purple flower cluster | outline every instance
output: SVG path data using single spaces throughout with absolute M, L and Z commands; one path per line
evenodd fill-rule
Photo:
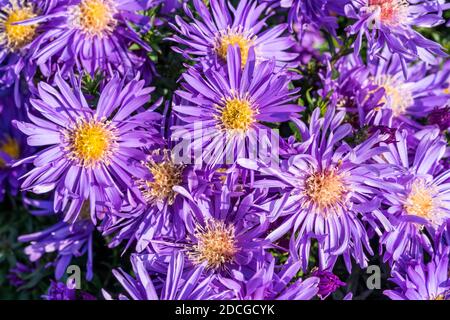
M 424 37 L 416 27 L 434 27 L 444 23 L 443 12 L 450 7 L 445 1 L 379 0 L 343 0 L 239 1 L 236 7 L 228 0 L 157 1 L 145 0 L 0 0 L 0 194 L 20 195 L 24 206 L 32 215 L 53 217 L 56 224 L 19 238 L 32 262 L 52 252 L 55 278 L 44 298 L 55 300 L 94 299 L 91 295 L 61 281 L 73 259 L 85 259 L 88 282 L 96 275 L 94 235 L 104 236 L 109 249 L 118 248 L 130 257 L 132 270 L 127 270 L 128 261 L 112 272 L 125 291 L 118 293 L 102 290 L 105 299 L 165 300 L 228 299 L 326 299 L 339 289 L 348 300 L 353 296 L 343 279 L 356 268 L 367 268 L 371 257 L 378 254 L 390 270 L 392 289 L 384 292 L 391 299 L 449 299 L 450 201 L 449 129 L 450 125 L 450 69 L 447 56 L 440 44 Z M 160 64 L 149 57 L 159 53 L 153 42 L 157 29 L 169 29 L 163 41 L 185 62 L 177 67 L 183 70 L 172 92 L 163 87 Z M 23 283 L 13 273 L 10 279 L 18 286 Z M 19 264 L 16 273 L 26 270 Z

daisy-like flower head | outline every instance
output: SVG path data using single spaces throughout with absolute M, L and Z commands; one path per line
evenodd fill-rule
M 431 72 L 426 64 L 421 62 L 409 65 L 410 76 L 406 79 L 402 71 L 400 59 L 396 56 L 384 50 L 383 55 L 384 59 L 378 59 L 369 66 L 369 76 L 363 81 L 362 86 L 366 88 L 366 97 L 364 101 L 358 105 L 361 117 L 362 125 L 383 125 L 395 128 L 405 126 L 415 131 L 423 127 L 416 121 L 418 119 L 429 116 L 433 110 L 445 105 L 449 99 L 450 95 L 444 92 L 442 80 L 449 76 L 448 70 L 444 70 L 436 72 Z
M 261 237 L 267 229 L 268 223 L 265 218 L 266 212 L 258 206 L 260 199 L 256 198 L 251 194 L 241 199 L 234 199 L 225 189 L 210 201 L 202 203 L 199 208 L 201 213 L 197 213 L 198 220 L 193 231 L 189 230 L 184 248 L 189 261 L 193 266 L 205 265 L 208 270 L 217 274 L 230 275 L 232 271 L 237 270 L 245 273 L 249 264 L 253 264 L 263 258 L 263 248 L 269 244 Z
M 247 276 L 253 272 L 256 265 L 265 259 L 264 249 L 269 247 L 270 243 L 263 238 L 268 226 L 267 214 L 268 210 L 267 204 L 269 201 L 266 194 L 259 192 L 241 193 L 231 192 L 229 185 L 224 185 L 221 190 L 214 192 L 209 196 L 198 199 L 191 206 L 191 214 L 194 218 L 194 225 L 186 225 L 186 235 L 180 239 L 170 237 L 163 237 L 153 239 L 149 248 L 150 252 L 155 252 L 158 263 L 167 263 L 167 255 L 174 251 L 184 251 L 186 264 L 194 269 L 203 266 L 208 273 L 228 277 L 238 271 Z
M 76 68 L 86 70 L 92 77 L 97 71 L 110 74 L 112 70 L 116 70 L 123 75 L 135 75 L 137 70 L 142 67 L 145 61 L 138 52 L 129 50 L 130 45 L 134 43 L 139 45 L 143 50 L 151 50 L 147 44 L 140 39 L 140 34 L 130 25 L 132 24 L 142 31 L 149 22 L 149 18 L 136 13 L 140 10 L 146 10 L 151 5 L 151 1 L 106 0 L 77 0 L 75 1 L 62 1 L 49 13 L 40 17 L 39 21 L 46 21 L 42 27 L 43 33 L 36 40 L 36 47 L 33 53 L 32 58 L 39 66 L 44 75 L 48 76 L 56 72 L 58 66 L 64 75 Z
M 16 126 L 28 136 L 28 144 L 34 146 L 48 146 L 27 160 L 32 160 L 34 167 L 26 176 L 21 188 L 38 193 L 44 193 L 55 189 L 55 212 L 64 212 L 64 221 L 75 221 L 85 200 L 90 202 L 91 219 L 102 218 L 105 212 L 96 212 L 96 207 L 100 205 L 112 211 L 119 210 L 125 195 L 135 195 L 139 198 L 138 190 L 134 188 L 133 170 L 145 156 L 140 148 L 160 141 L 154 126 L 155 122 L 160 120 L 161 116 L 152 110 L 156 107 L 135 114 L 150 98 L 153 88 L 144 88 L 144 82 L 136 78 L 127 84 L 115 77 L 104 87 L 95 106 L 87 102 L 78 85 L 74 83 L 72 88 L 57 74 L 55 78 L 56 89 L 41 81 L 38 87 L 37 97 L 30 100 L 35 112 L 29 113 L 30 123 L 16 121 Z
M 390 281 L 394 282 L 397 286 L 396 289 L 383 291 L 385 295 L 394 300 L 446 300 L 450 299 L 450 284 L 448 274 L 450 270 L 449 259 L 449 249 L 447 246 L 443 251 L 436 254 L 429 263 L 425 263 L 420 260 L 415 260 L 404 256 L 394 268 Z
M 189 214 L 195 192 L 193 184 L 197 183 L 198 178 L 192 168 L 176 162 L 169 148 L 157 148 L 150 152 L 142 162 L 142 168 L 133 172 L 133 176 L 140 195 L 139 202 L 134 204 L 128 203 L 122 208 L 121 218 L 109 222 L 104 229 L 104 235 L 115 234 L 109 245 L 112 247 L 117 245 L 124 240 L 128 240 L 127 248 L 132 242 L 136 241 L 136 252 L 142 252 L 154 237 L 170 236 L 182 239 L 185 235 L 185 225 L 192 225 L 193 221 Z
M 2 66 L 0 72 L 0 86 L 8 86 L 17 82 L 22 72 L 26 80 L 30 80 L 34 74 L 35 67 L 29 59 L 25 59 L 32 43 L 38 34 L 38 23 L 23 23 L 24 21 L 35 18 L 45 11 L 44 2 L 37 0 L 2 0 L 0 3 L 0 62 Z
M 228 45 L 239 46 L 242 57 L 241 62 L 243 67 L 248 59 L 250 47 L 254 47 L 256 59 L 260 61 L 275 59 L 278 66 L 291 65 L 298 54 L 286 51 L 296 44 L 290 37 L 281 35 L 287 30 L 287 24 L 280 24 L 270 29 L 264 30 L 265 22 L 269 16 L 259 19 L 266 9 L 266 4 L 259 4 L 252 0 L 244 0 L 240 1 L 237 8 L 233 8 L 227 0 L 211 0 L 209 3 L 211 10 L 200 0 L 193 0 L 194 7 L 200 16 L 197 20 L 190 10 L 185 6 L 186 15 L 193 21 L 189 24 L 177 16 L 176 21 L 177 26 L 172 25 L 178 34 L 171 39 L 184 47 L 174 49 L 189 59 L 189 55 L 197 57 L 205 57 L 209 60 L 227 62 Z
M 37 10 L 33 2 L 29 2 L 18 0 L 14 0 L 2 5 L 2 11 L 0 15 L 0 42 L 3 50 L 11 52 L 15 52 L 30 44 L 35 37 L 36 33 L 36 24 L 25 25 L 15 24 L 15 23 L 24 21 L 33 18 L 37 16 Z
M 396 262 L 403 253 L 415 258 L 420 257 L 424 249 L 431 253 L 433 249 L 431 242 L 437 231 L 445 226 L 450 217 L 450 189 L 449 184 L 450 170 L 442 171 L 439 162 L 445 151 L 445 141 L 439 138 L 439 130 L 435 129 L 417 137 L 420 141 L 415 150 L 415 154 L 409 155 L 408 135 L 406 131 L 396 132 L 396 142 L 389 145 L 389 151 L 377 157 L 376 161 L 393 165 L 397 168 L 395 176 L 390 178 L 390 182 L 384 185 L 389 186 L 383 194 L 383 200 L 388 207 L 387 214 L 394 228 L 384 234 L 381 240 L 386 249 L 384 259 Z
M 401 64 L 406 75 L 406 69 L 405 60 L 411 60 L 420 59 L 428 63 L 436 64 L 437 60 L 435 56 L 446 56 L 439 44 L 433 41 L 427 39 L 414 29 L 414 27 L 433 27 L 443 23 L 442 12 L 449 7 L 444 0 L 429 1 L 425 0 L 416 1 L 408 0 L 352 0 L 345 7 L 345 13 L 347 17 L 357 20 L 354 24 L 348 27 L 347 30 L 350 34 L 357 34 L 357 39 L 355 43 L 355 52 L 359 52 L 361 47 L 363 36 L 367 37 L 370 55 L 379 55 L 385 46 L 393 53 L 398 55 L 403 63 Z
M 331 269 L 338 256 L 343 255 L 347 268 L 351 268 L 350 259 L 351 255 L 361 267 L 367 264 L 366 251 L 372 254 L 368 241 L 367 229 L 362 221 L 366 221 L 380 234 L 378 223 L 387 229 L 382 214 L 378 209 L 379 201 L 376 195 L 378 191 L 377 186 L 378 173 L 367 161 L 385 149 L 377 146 L 381 138 L 377 132 L 364 142 L 353 148 L 342 140 L 353 130 L 349 124 L 342 124 L 345 112 L 336 113 L 334 108 L 329 107 L 324 118 L 320 118 L 320 110 L 316 108 L 311 117 L 309 128 L 299 120 L 294 119 L 298 126 L 303 141 L 296 146 L 297 154 L 292 156 L 277 169 L 249 159 L 241 159 L 237 162 L 245 168 L 256 171 L 260 174 L 251 185 L 257 188 L 269 189 L 280 192 L 281 196 L 269 219 L 280 223 L 278 227 L 269 234 L 268 239 L 274 242 L 291 232 L 291 254 L 301 260 L 305 271 L 308 265 L 309 253 L 312 237 L 318 241 L 319 256 L 321 269 Z
M 249 57 L 243 70 L 241 66 L 241 57 L 239 47 L 230 45 L 228 49 L 228 67 L 218 70 L 211 68 L 206 70 L 202 73 L 193 68 L 183 75 L 185 81 L 183 85 L 184 89 L 175 92 L 182 99 L 180 103 L 174 105 L 173 108 L 177 116 L 183 123 L 178 126 L 174 126 L 174 137 L 188 139 L 188 144 L 196 155 L 200 154 L 204 162 L 209 165 L 224 164 L 232 164 L 238 157 L 246 157 L 252 151 L 257 150 L 257 143 L 265 143 L 267 148 L 278 142 L 278 135 L 260 122 L 280 122 L 288 120 L 291 116 L 304 108 L 291 104 L 294 92 L 288 89 L 288 79 L 286 75 L 275 71 L 275 61 L 265 61 L 257 64 L 254 50 L 250 48 Z M 262 153 L 258 155 L 263 157 Z
M 121 294 L 117 298 L 121 300 L 158 300 L 193 300 L 222 299 L 228 292 L 215 292 L 211 285 L 213 278 L 211 275 L 206 275 L 204 271 L 204 266 L 189 270 L 185 269 L 185 259 L 182 252 L 176 252 L 171 255 L 166 277 L 161 283 L 155 275 L 154 279 L 151 278 L 152 272 L 147 270 L 146 261 L 147 255 L 139 256 L 135 254 L 131 256 L 131 261 L 136 278 L 136 280 L 121 269 L 112 270 L 114 275 L 128 293 L 128 296 Z M 111 300 L 112 296 L 103 289 L 103 295 L 107 300 Z

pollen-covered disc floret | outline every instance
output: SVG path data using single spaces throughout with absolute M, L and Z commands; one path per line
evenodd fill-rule
M 0 43 L 4 43 L 7 48 L 11 51 L 16 51 L 29 44 L 35 36 L 37 24 L 21 25 L 17 25 L 16 23 L 36 17 L 36 14 L 32 5 L 30 4 L 13 1 L 10 7 L 6 6 L 2 9 L 5 13 L 5 15 L 0 15 Z
M 255 121 L 255 116 L 257 112 L 253 105 L 250 98 L 246 97 L 241 98 L 241 97 L 235 95 L 228 98 L 223 98 L 223 104 L 217 107 L 219 111 L 219 116 L 216 118 L 219 120 L 219 124 L 220 128 L 227 131 L 238 132 L 245 132 L 250 129 L 250 128 Z
M 373 78 L 373 83 L 377 86 L 383 88 L 385 91 L 384 95 L 380 102 L 390 107 L 394 115 L 395 116 L 399 116 L 405 113 L 406 110 L 414 104 L 414 99 L 411 90 L 407 88 L 405 84 L 397 80 L 390 76 L 385 75 Z
M 109 165 L 110 159 L 117 147 L 117 141 L 116 130 L 110 122 L 103 120 L 92 119 L 88 120 L 79 118 L 74 127 L 63 132 L 67 144 L 68 158 L 75 161 L 80 165 L 84 167 L 95 167 L 101 164 Z
M 3 140 L 5 141 L 0 141 L 0 151 L 6 154 L 12 159 L 19 159 L 20 155 L 20 148 L 18 143 L 15 139 L 8 136 Z M 5 167 L 6 164 L 0 155 L 0 168 Z
M 431 185 L 429 185 L 422 179 L 418 179 L 412 183 L 411 189 L 404 205 L 405 210 L 408 215 L 418 216 L 427 220 L 434 225 L 439 225 L 442 223 L 443 219 L 442 213 L 440 207 L 439 193 L 437 189 Z
M 152 180 L 139 179 L 137 183 L 142 194 L 147 203 L 152 203 L 160 201 L 167 201 L 169 205 L 174 203 L 177 194 L 173 189 L 174 186 L 181 184 L 182 181 L 184 165 L 174 163 L 168 150 L 164 150 L 164 156 L 161 162 L 157 162 L 151 159 L 143 163 L 148 169 L 152 176 Z
M 240 50 L 241 56 L 241 62 L 242 68 L 246 64 L 248 57 L 250 47 L 253 46 L 256 39 L 256 36 L 251 33 L 251 32 L 243 30 L 242 26 L 231 28 L 221 31 L 217 37 L 215 46 L 215 50 L 218 55 L 226 62 L 227 56 L 227 50 L 230 45 L 238 45 Z
M 72 25 L 73 26 L 83 31 L 88 35 L 95 36 L 102 36 L 113 31 L 117 23 L 114 17 L 116 10 L 114 4 L 111 0 L 82 0 L 79 5 L 71 7 L 69 14 L 69 20 Z
M 305 191 L 304 191 L 309 203 L 311 203 L 317 208 L 319 213 L 326 217 L 329 209 L 343 205 L 344 203 L 347 190 L 343 177 L 335 170 L 332 169 L 321 172 L 314 173 L 306 179 L 305 186 Z
M 207 267 L 213 269 L 222 269 L 228 264 L 233 262 L 238 251 L 235 234 L 235 229 L 233 225 L 226 225 L 223 221 L 215 220 L 209 220 L 204 228 L 203 226 L 198 226 L 194 236 L 197 240 L 197 243 L 190 248 L 188 255 L 191 261 L 195 264 L 199 264 L 206 263 Z
M 381 22 L 387 25 L 396 26 L 402 23 L 404 23 L 408 16 L 409 2 L 406 0 L 368 0 L 368 9 L 372 12 L 378 12 L 377 18 Z

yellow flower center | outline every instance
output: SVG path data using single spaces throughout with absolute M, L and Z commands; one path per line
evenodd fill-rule
M 155 161 L 151 160 L 145 163 L 145 165 L 152 175 L 153 179 L 152 181 L 146 180 L 139 180 L 138 185 L 145 200 L 149 203 L 167 200 L 169 204 L 173 204 L 177 193 L 172 188 L 182 183 L 182 178 L 184 166 L 180 164 L 175 164 L 166 151 L 162 162 L 156 163 Z
M 113 18 L 116 11 L 110 0 L 82 0 L 80 4 L 71 9 L 72 24 L 90 35 L 101 36 L 108 32 L 112 32 L 116 24 L 116 20 Z
M 6 137 L 5 141 L 1 142 L 0 146 L 0 150 L 8 155 L 10 158 L 15 159 L 19 159 L 20 155 L 20 148 L 18 142 L 14 139 L 8 136 L 9 137 Z M 4 168 L 6 165 L 5 160 L 0 157 L 0 168 Z
M 241 64 L 243 68 L 247 61 L 250 47 L 254 45 L 256 37 L 249 32 L 244 32 L 242 27 L 237 27 L 239 28 L 228 29 L 221 32 L 216 42 L 215 50 L 220 57 L 226 61 L 227 57 L 227 53 L 229 45 L 238 45 L 240 49 L 241 57 Z
M 68 143 L 69 158 L 78 162 L 85 167 L 92 167 L 101 164 L 110 164 L 110 159 L 117 146 L 117 141 L 115 129 L 110 124 L 106 122 L 93 119 L 86 121 L 85 119 L 77 121 L 74 129 L 66 131 L 64 134 Z
M 404 206 L 407 214 L 416 216 L 424 218 L 433 223 L 438 225 L 441 223 L 440 210 L 440 203 L 438 197 L 437 198 L 438 192 L 434 187 L 427 185 L 425 181 L 421 180 L 416 180 L 412 185 L 411 190 L 407 198 Z
M 334 170 L 329 170 L 324 172 L 312 174 L 306 181 L 305 186 L 305 193 L 309 200 L 321 210 L 330 208 L 342 203 L 344 199 L 347 190 L 341 175 Z
M 36 17 L 36 16 L 31 5 L 24 6 L 20 7 L 15 3 L 10 10 L 6 9 L 7 16 L 5 21 L 3 22 L 4 26 L 4 35 L 0 35 L 0 39 L 3 38 L 7 42 L 6 46 L 12 51 L 17 50 L 25 46 L 30 43 L 33 39 L 35 35 L 37 24 L 27 25 L 16 25 L 13 23 L 19 22 Z
M 223 268 L 228 263 L 233 262 L 238 249 L 236 245 L 235 232 L 234 225 L 227 226 L 223 221 L 209 221 L 205 227 L 198 226 L 195 235 L 198 241 L 196 245 L 193 245 L 191 250 L 188 253 L 189 258 L 196 264 L 201 264 L 206 262 L 208 268 L 215 269 Z
M 257 111 L 253 109 L 252 104 L 247 98 L 242 99 L 237 97 L 225 99 L 224 107 L 218 107 L 220 111 L 219 121 L 221 122 L 221 127 L 226 130 L 244 132 L 248 130 L 255 121 L 255 115 Z
M 405 84 L 398 81 L 389 76 L 381 76 L 374 79 L 374 83 L 380 87 L 384 88 L 385 93 L 380 102 L 389 107 L 392 111 L 395 116 L 399 116 L 404 113 L 408 108 L 414 104 L 414 99 L 410 90 L 410 89 L 405 86 Z

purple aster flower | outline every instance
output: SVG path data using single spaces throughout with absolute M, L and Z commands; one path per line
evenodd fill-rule
M 396 266 L 392 272 L 392 277 L 390 280 L 395 283 L 398 287 L 393 290 L 385 290 L 383 293 L 393 300 L 446 300 L 450 299 L 450 283 L 448 282 L 450 269 L 449 262 L 449 250 L 448 248 L 440 254 L 436 254 L 430 262 L 426 263 L 420 261 L 408 259 L 404 259 Z
M 156 149 L 149 153 L 143 162 L 144 170 L 132 172 L 141 196 L 141 201 L 135 204 L 127 204 L 123 207 L 119 218 L 113 217 L 114 221 L 109 221 L 104 227 L 104 235 L 115 234 L 109 245 L 111 247 L 117 246 L 121 241 L 128 240 L 127 248 L 132 242 L 136 242 L 136 252 L 142 252 L 154 237 L 169 236 L 183 239 L 185 235 L 185 224 L 193 224 L 190 214 L 190 200 L 194 192 L 194 184 L 198 184 L 196 174 L 191 167 L 178 163 L 169 149 Z M 189 195 L 187 199 L 185 194 Z
M 324 118 L 320 118 L 320 110 L 316 109 L 311 116 L 309 128 L 299 120 L 292 119 L 297 125 L 303 141 L 296 146 L 297 153 L 281 163 L 280 168 L 274 168 L 250 159 L 239 159 L 237 163 L 260 174 L 250 186 L 257 188 L 269 189 L 280 192 L 281 196 L 268 218 L 273 222 L 277 221 L 277 227 L 266 238 L 274 242 L 291 233 L 290 241 L 291 256 L 302 260 L 303 269 L 307 270 L 311 240 L 316 239 L 318 243 L 319 259 L 321 269 L 332 268 L 338 256 L 342 255 L 347 268 L 351 270 L 351 256 L 362 266 L 367 266 L 366 252 L 373 254 L 368 241 L 367 226 L 362 222 L 366 222 L 381 235 L 380 227 L 390 228 L 384 216 L 378 209 L 380 202 L 377 196 L 380 172 L 367 162 L 386 148 L 377 146 L 383 137 L 376 133 L 359 145 L 353 148 L 342 140 L 352 132 L 350 124 L 342 124 L 346 112 L 335 112 L 334 108 L 329 107 Z
M 318 292 L 318 296 L 322 299 L 326 299 L 330 294 L 334 292 L 340 287 L 346 285 L 346 283 L 341 281 L 336 275 L 329 271 L 325 270 L 315 269 L 311 274 L 312 277 L 316 277 L 320 279 L 318 285 L 319 289 Z
M 287 28 L 287 24 L 279 24 L 269 29 L 264 30 L 265 23 L 269 16 L 259 19 L 266 9 L 266 4 L 257 4 L 257 1 L 241 0 L 236 9 L 226 0 L 210 0 L 211 12 L 202 0 L 193 0 L 193 4 L 200 19 L 195 19 L 193 14 L 187 6 L 184 7 L 186 15 L 194 22 L 188 23 L 177 16 L 176 21 L 177 26 L 172 26 L 179 35 L 175 35 L 170 39 L 183 46 L 183 48 L 175 47 L 175 51 L 181 53 L 185 58 L 190 59 L 190 55 L 197 57 L 204 57 L 212 61 L 220 60 L 227 61 L 228 48 L 230 45 L 239 46 L 242 57 L 241 61 L 244 66 L 248 58 L 250 48 L 254 46 L 256 60 L 261 61 L 275 59 L 277 66 L 294 65 L 293 61 L 299 55 L 287 51 L 296 44 L 289 36 L 282 36 Z
M 419 137 L 419 144 L 415 147 L 415 151 L 410 154 L 407 139 L 408 135 L 406 131 L 397 131 L 396 136 L 397 142 L 388 145 L 389 151 L 378 156 L 375 161 L 392 165 L 396 168 L 393 175 L 383 184 L 386 188 L 382 195 L 383 201 L 388 208 L 387 213 L 393 229 L 384 233 L 380 241 L 387 248 L 384 257 L 385 261 L 389 260 L 395 262 L 404 254 L 416 258 L 422 256 L 422 249 L 433 252 L 431 240 L 427 235 L 427 231 L 433 236 L 439 228 L 444 227 L 450 216 L 450 170 L 441 171 L 439 162 L 445 151 L 446 143 L 439 136 L 439 130 L 435 129 Z
M 31 44 L 39 32 L 37 23 L 22 25 L 16 23 L 36 17 L 46 11 L 44 1 L 34 0 L 0 0 L 0 11 L 0 86 L 8 86 L 15 83 L 17 90 L 19 85 L 19 77 L 22 73 L 27 81 L 31 79 L 36 69 L 29 59 L 26 58 Z
M 51 280 L 50 286 L 47 293 L 42 296 L 45 300 L 97 300 L 94 296 L 86 292 L 75 289 L 74 284 L 69 283 L 68 285 L 64 283 Z
M 414 130 L 422 129 L 423 125 L 418 124 L 417 119 L 427 117 L 435 108 L 440 107 L 446 104 L 450 96 L 444 90 L 442 79 L 450 76 L 449 70 L 444 70 L 436 72 L 429 69 L 428 65 L 421 62 L 408 65 L 410 76 L 406 79 L 401 69 L 401 63 L 398 57 L 385 51 L 382 58 L 377 60 L 369 66 L 369 74 L 361 86 L 366 87 L 366 91 L 368 95 L 363 102 L 359 106 L 359 114 L 363 125 L 383 125 L 396 128 L 402 126 L 406 126 Z M 372 103 L 367 103 L 369 99 Z
M 39 83 L 37 97 L 30 102 L 34 109 L 29 115 L 31 123 L 15 121 L 16 126 L 28 136 L 28 144 L 34 146 L 49 146 L 24 161 L 33 161 L 34 167 L 26 176 L 21 188 L 40 194 L 55 190 L 54 212 L 64 212 L 64 221 L 75 221 L 84 203 L 89 202 L 91 218 L 95 225 L 97 218 L 103 219 L 104 211 L 119 211 L 122 205 L 122 200 L 126 195 L 139 197 L 139 190 L 134 190 L 133 171 L 139 169 L 139 162 L 146 156 L 140 148 L 150 146 L 157 141 L 157 130 L 153 128 L 155 122 L 160 120 L 161 116 L 153 110 L 156 106 L 145 111 L 139 110 L 148 100 L 153 88 L 144 88 L 144 82 L 135 79 L 126 84 L 115 76 L 103 89 L 94 110 L 92 103 L 88 104 L 78 85 L 74 83 L 72 88 L 57 74 L 55 78 L 55 88 L 44 82 Z M 106 209 L 95 214 L 99 206 Z
M 27 145 L 26 139 L 21 132 L 11 125 L 11 121 L 25 118 L 22 111 L 15 107 L 12 95 L 12 90 L 7 90 L 0 93 L 0 109 L 2 109 L 0 121 L 0 201 L 2 201 L 7 191 L 8 193 L 15 197 L 18 193 L 20 185 L 19 178 L 27 172 L 28 164 L 23 164 L 16 166 L 12 165 L 21 158 L 29 156 L 33 151 L 33 149 Z
M 138 255 L 131 255 L 131 262 L 137 278 L 133 278 L 121 269 L 113 270 L 114 275 L 127 292 L 130 298 L 134 300 L 195 300 L 220 299 L 226 292 L 217 293 L 213 291 L 211 286 L 212 276 L 204 276 L 204 265 L 198 267 L 190 271 L 185 269 L 185 264 L 183 254 L 179 252 L 171 255 L 166 277 L 162 279 L 156 275 L 152 279 L 149 272 L 146 268 L 145 261 L 141 259 Z M 112 300 L 111 295 L 102 289 L 105 299 Z M 126 300 L 130 299 L 126 295 L 120 294 L 118 298 L 121 300 Z
M 355 44 L 355 51 L 357 54 L 362 46 L 362 40 L 364 36 L 368 39 L 369 52 L 372 57 L 381 53 L 385 46 L 394 54 L 398 55 L 402 63 L 403 71 L 407 74 L 405 61 L 420 59 L 428 63 L 436 64 L 437 60 L 435 56 L 446 56 L 439 44 L 433 41 L 427 39 L 414 29 L 414 27 L 433 27 L 443 23 L 442 12 L 449 7 L 445 4 L 445 0 L 432 0 L 434 1 L 422 0 L 417 1 L 409 0 L 352 0 L 345 7 L 345 13 L 347 17 L 357 20 L 355 23 L 347 28 L 348 34 L 356 34 L 357 38 Z
M 45 21 L 42 27 L 43 33 L 37 38 L 32 58 L 39 66 L 44 76 L 49 76 L 55 73 L 59 67 L 64 77 L 75 68 L 78 70 L 83 69 L 92 76 L 98 71 L 110 74 L 115 70 L 124 76 L 134 76 L 148 59 L 143 55 L 128 49 L 133 43 L 148 51 L 152 49 L 140 38 L 139 32 L 135 30 L 146 31 L 150 22 L 149 17 L 138 14 L 137 11 L 148 9 L 153 3 L 148 0 L 143 1 L 131 0 L 64 0 L 58 2 L 58 5 L 49 12 L 34 20 L 39 22 Z
M 286 121 L 297 112 L 304 109 L 291 103 L 294 92 L 288 89 L 288 78 L 285 73 L 275 72 L 275 61 L 267 61 L 256 63 L 255 51 L 251 47 L 244 69 L 241 68 L 241 58 L 239 46 L 228 46 L 227 66 L 220 70 L 211 68 L 200 72 L 194 68 L 189 69 L 183 76 L 184 80 L 183 89 L 175 92 L 183 100 L 178 104 L 174 104 L 173 109 L 178 117 L 185 124 L 174 127 L 174 138 L 190 139 L 188 147 L 193 150 L 196 156 L 201 155 L 203 162 L 210 166 L 227 163 L 232 164 L 238 157 L 247 157 L 258 148 L 257 143 L 264 143 L 269 153 L 275 150 L 268 150 L 278 144 L 279 136 L 260 122 L 281 122 Z M 263 152 L 259 152 L 258 157 L 264 157 Z M 195 159 L 195 164 L 199 163 L 202 159 Z
M 275 265 L 275 259 L 271 256 L 271 262 L 260 265 L 250 279 L 246 279 L 240 272 L 234 272 L 234 279 L 219 278 L 219 282 L 226 288 L 234 292 L 237 299 L 244 300 L 309 300 L 315 297 L 318 292 L 319 277 L 311 277 L 305 280 L 301 279 L 295 279 L 301 266 L 301 262 L 288 263 L 280 267 Z
M 171 255 L 173 251 L 180 251 L 185 252 L 186 265 L 190 267 L 197 267 L 204 264 L 207 272 L 229 278 L 237 271 L 247 276 L 253 273 L 255 266 L 265 260 L 265 249 L 272 245 L 264 237 L 268 227 L 268 221 L 266 217 L 269 211 L 270 200 L 266 193 L 258 191 L 248 192 L 235 192 L 236 188 L 231 188 L 226 182 L 219 190 L 199 199 L 192 199 L 191 210 L 190 214 L 194 216 L 194 225 L 186 225 L 186 234 L 184 238 L 179 239 L 167 237 L 156 238 L 151 241 L 148 251 L 156 254 L 158 264 L 162 265 L 167 263 L 167 256 Z M 154 267 L 159 271 L 165 268 Z
M 235 212 L 224 219 L 217 217 L 205 217 L 204 221 L 199 221 L 193 233 L 188 234 L 184 244 L 176 243 L 175 246 L 186 251 L 187 257 L 190 263 L 196 266 L 206 263 L 206 266 L 209 270 L 227 275 L 236 269 L 245 269 L 251 263 L 255 263 L 259 258 L 265 246 L 268 247 L 270 244 L 261 237 L 267 226 L 267 222 L 255 220 L 262 217 L 252 217 L 252 214 L 248 214 L 247 219 L 244 219 L 244 208 L 247 209 L 247 204 L 242 204 Z M 254 222 L 249 218 L 253 218 Z

